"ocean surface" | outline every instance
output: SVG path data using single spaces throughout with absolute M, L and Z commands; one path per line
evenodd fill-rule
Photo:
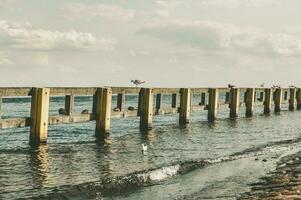
M 151 199 L 236 199 L 240 194 L 249 190 L 252 183 L 256 182 L 274 168 L 281 157 L 294 153 L 301 150 L 301 111 L 291 112 L 286 110 L 288 106 L 284 105 L 281 114 L 262 115 L 263 106 L 256 106 L 253 118 L 244 118 L 245 106 L 241 107 L 238 119 L 228 119 L 229 111 L 226 106 L 220 108 L 218 112 L 218 120 L 212 124 L 206 121 L 207 111 L 191 112 L 190 123 L 185 127 L 178 126 L 178 114 L 154 116 L 153 123 L 153 130 L 143 134 L 139 130 L 139 117 L 132 117 L 121 119 L 112 119 L 110 136 L 104 144 L 96 141 L 94 136 L 95 122 L 54 125 L 49 126 L 48 139 L 47 144 L 34 147 L 28 146 L 29 128 L 19 128 L 0 130 L 0 199 Z M 30 98 L 10 98 L 3 101 L 2 118 L 30 116 Z M 92 110 L 92 97 L 75 97 L 75 112 L 80 112 L 85 109 Z M 53 97 L 50 104 L 50 115 L 57 115 L 59 108 L 64 107 L 64 97 Z M 130 95 L 126 96 L 126 106 L 137 106 L 137 96 Z M 170 96 L 164 96 L 163 106 L 171 106 Z M 141 143 L 147 144 L 148 148 L 146 153 L 141 152 Z M 199 103 L 199 97 L 195 96 L 193 100 L 194 104 Z M 116 103 L 116 96 L 113 96 L 113 108 Z

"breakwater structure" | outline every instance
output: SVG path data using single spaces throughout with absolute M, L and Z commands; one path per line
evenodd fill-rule
M 140 131 L 146 131 L 152 128 L 153 115 L 157 115 L 173 113 L 179 113 L 179 124 L 182 125 L 189 123 L 189 118 L 190 112 L 195 111 L 207 110 L 207 119 L 211 122 L 216 119 L 218 109 L 222 106 L 229 106 L 229 118 L 237 118 L 240 107 L 245 104 L 245 113 L 246 117 L 252 117 L 255 104 L 263 105 L 263 114 L 268 114 L 272 112 L 281 112 L 282 105 L 288 103 L 290 111 L 301 110 L 301 88 L 289 87 L 291 88 L 282 88 L 278 87 L 274 88 L 235 88 L 149 88 L 127 87 L 103 87 L 99 88 L 95 87 L 71 87 L 65 88 L 61 87 L 39 88 L 32 88 L 0 87 L 0 114 L 1 112 L 2 98 L 31 97 L 31 104 L 30 117 L 16 118 L 0 119 L 0 129 L 30 126 L 29 144 L 34 145 L 47 142 L 48 125 L 67 123 L 83 122 L 96 120 L 95 135 L 98 138 L 104 138 L 109 135 L 111 118 L 120 118 L 140 116 Z M 74 100 L 75 96 L 93 96 L 91 112 L 74 113 Z M 49 116 L 49 102 L 51 96 L 65 96 L 65 107 L 60 115 L 53 116 Z M 130 94 L 138 96 L 137 108 L 133 107 L 125 108 L 125 96 Z M 171 95 L 170 107 L 162 107 L 162 101 L 163 95 Z M 112 96 L 117 94 L 117 102 L 116 107 L 112 106 Z M 199 95 L 199 103 L 193 106 L 193 100 L 195 94 Z

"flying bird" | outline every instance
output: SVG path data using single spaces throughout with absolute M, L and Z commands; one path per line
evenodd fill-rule
M 138 87 L 138 85 L 142 85 L 141 84 L 145 83 L 145 81 L 137 80 L 131 80 L 132 83 Z

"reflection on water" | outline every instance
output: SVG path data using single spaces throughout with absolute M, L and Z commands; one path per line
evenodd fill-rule
M 206 111 L 202 112 L 191 113 L 191 123 L 181 127 L 177 124 L 178 118 L 177 114 L 162 116 L 154 116 L 154 129 L 146 132 L 139 132 L 139 118 L 112 119 L 112 130 L 108 136 L 101 139 L 94 137 L 95 122 L 50 126 L 48 144 L 35 147 L 28 147 L 28 140 L 29 128 L 0 130 L 0 199 L 15 199 L 19 197 L 28 198 L 52 192 L 54 187 L 59 187 L 65 185 L 76 185 L 81 183 L 98 181 L 106 177 L 114 177 L 152 168 L 167 166 L 174 162 L 215 158 L 225 156 L 251 148 L 272 142 L 296 138 L 300 137 L 300 129 L 299 120 L 301 112 L 283 112 L 279 115 L 262 116 L 262 107 L 255 107 L 256 114 L 253 118 L 228 119 L 229 113 L 228 109 L 220 109 L 218 115 L 219 120 L 211 123 L 206 122 Z M 141 150 L 142 142 L 148 145 L 147 154 L 143 154 Z M 184 186 L 174 184 L 173 189 L 184 188 Z M 244 116 L 244 110 L 240 110 L 240 117 Z M 88 103 L 80 102 L 88 108 Z

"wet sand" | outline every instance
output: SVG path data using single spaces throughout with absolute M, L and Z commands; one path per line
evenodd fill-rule
M 282 158 L 279 162 L 275 171 L 270 173 L 265 177 L 261 178 L 260 181 L 251 185 L 251 191 L 243 194 L 238 198 L 242 200 L 247 199 L 301 199 L 301 152 Z

